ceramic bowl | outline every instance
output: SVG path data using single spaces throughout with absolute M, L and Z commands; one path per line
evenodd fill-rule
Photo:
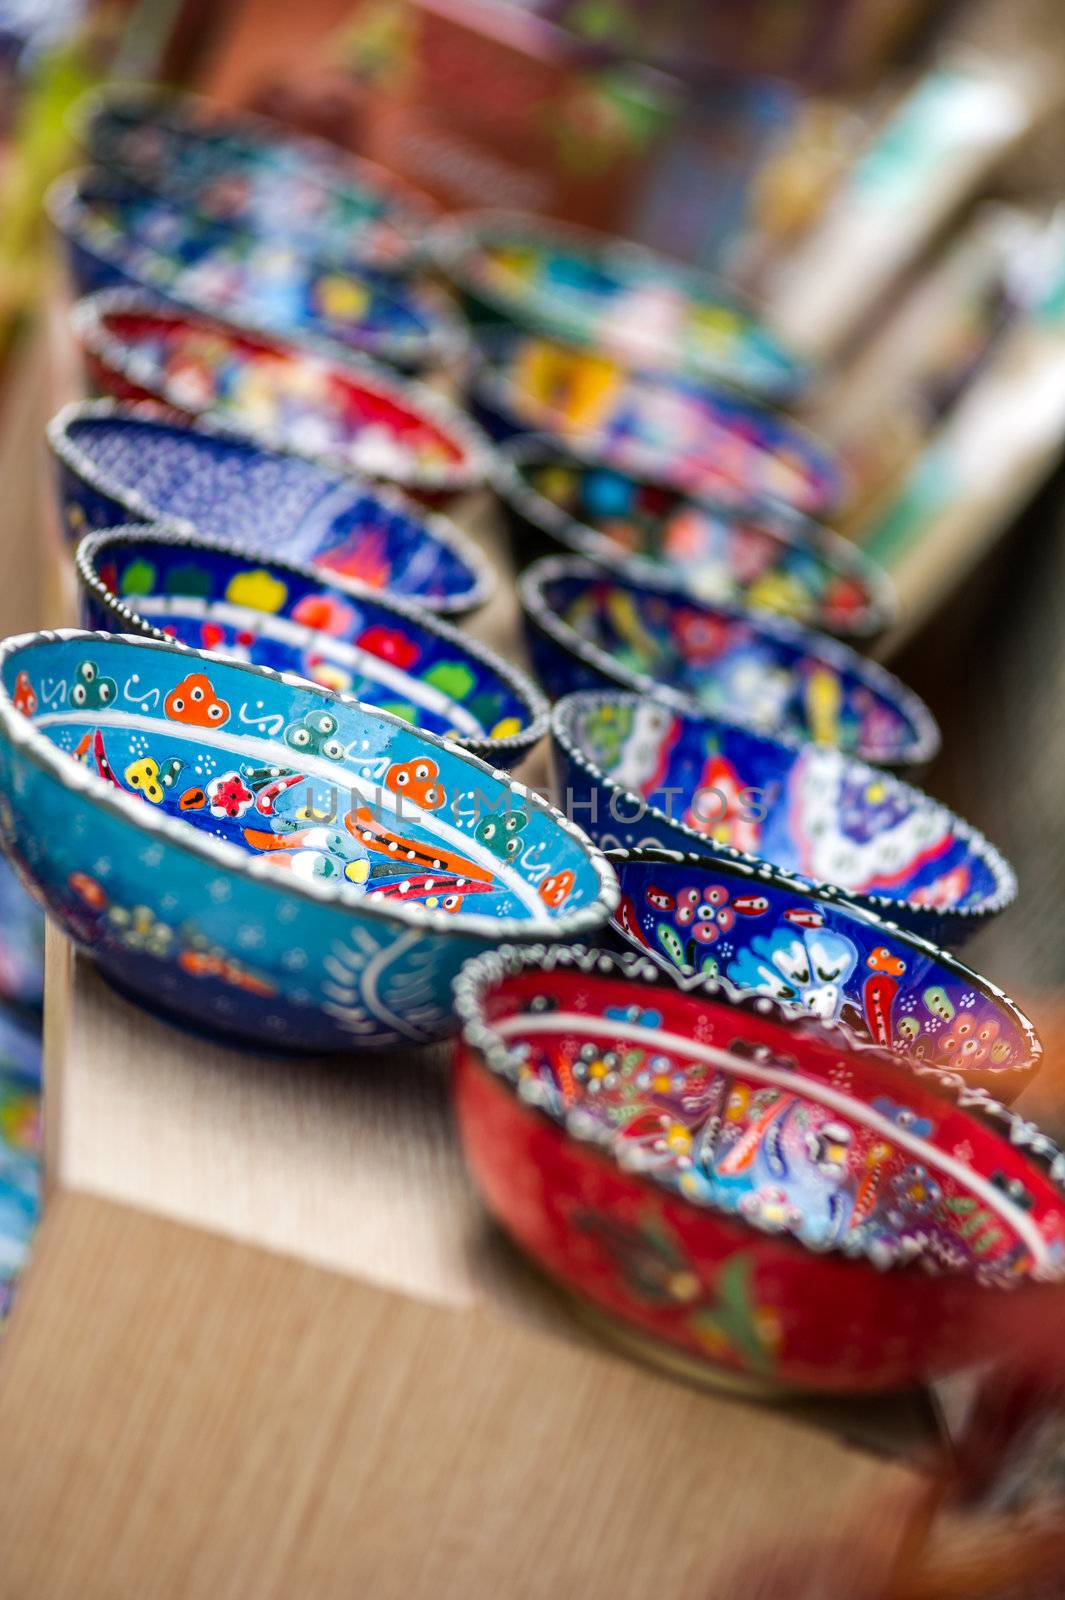
M 649 849 L 608 853 L 622 892 L 613 924 L 627 944 L 681 979 L 713 978 L 725 993 L 740 1000 L 766 996 L 789 1016 L 814 1018 L 821 1026 L 837 1028 L 847 1047 L 891 1050 L 902 1062 L 948 1069 L 1009 1105 L 1036 1073 L 1043 1052 L 1031 1022 L 1005 994 L 943 950 L 883 917 L 848 901 L 843 893 L 826 885 L 813 886 L 782 870 L 736 858 Z
M 133 178 L 210 219 L 240 227 L 317 260 L 345 268 L 366 266 L 397 269 L 414 263 L 435 209 L 425 196 L 374 163 L 257 115 L 233 112 L 196 96 L 143 85 L 110 85 L 87 96 L 74 110 L 75 133 L 90 160 Z
M 181 304 L 281 338 L 308 341 L 342 356 L 352 350 L 416 370 L 457 358 L 464 346 L 462 327 L 443 297 L 426 285 L 368 268 L 343 268 L 317 262 L 287 243 L 207 218 L 176 201 L 103 169 L 90 169 L 58 180 L 45 199 L 49 217 L 66 246 L 72 279 L 79 295 L 114 287 L 146 288 Z
M 88 535 L 77 546 L 75 567 L 82 594 L 82 620 L 87 628 L 173 639 L 302 677 L 390 712 L 417 727 L 448 738 L 498 767 L 513 767 L 547 731 L 547 703 L 525 675 L 476 642 L 411 605 L 370 590 L 341 590 L 308 567 L 266 559 L 229 545 L 206 545 L 179 532 L 149 527 L 126 527 Z
M 685 373 L 698 379 L 726 382 L 756 396 L 780 400 L 794 395 L 807 378 L 803 362 L 784 348 L 752 310 L 707 273 L 664 258 L 643 247 L 578 226 L 560 224 L 517 213 L 486 211 L 442 221 L 432 235 L 433 252 L 462 296 L 467 315 L 476 322 L 515 324 L 602 352 L 635 369 Z
M 618 893 L 612 871 L 584 835 L 539 797 L 458 747 L 384 713 L 291 676 L 156 640 L 69 631 L 10 639 L 0 653 L 0 832 L 5 848 L 39 889 L 50 912 L 126 995 L 173 1019 L 262 1046 L 324 1050 L 430 1043 L 452 1027 L 450 983 L 464 959 L 503 941 L 588 937 L 611 914 Z
M 543 432 L 560 442 L 609 452 L 617 464 L 690 493 L 742 501 L 780 500 L 812 516 L 828 513 L 844 498 L 845 484 L 839 464 L 827 446 L 783 414 L 726 388 L 679 377 L 632 372 L 606 355 L 533 334 L 482 335 L 469 369 L 468 392 L 473 413 L 497 442 L 520 432 Z
M 464 413 L 439 393 L 351 355 L 338 363 L 306 349 L 240 331 L 227 323 L 165 306 L 145 295 L 127 291 L 106 291 L 78 303 L 72 314 L 73 327 L 84 351 L 93 382 L 116 399 L 159 401 L 178 413 L 197 419 L 209 413 L 268 445 L 289 448 L 341 470 L 359 472 L 394 483 L 433 503 L 485 484 L 493 462 L 489 442 Z
M 958 947 L 986 919 L 1004 909 L 1017 895 L 1011 867 L 982 835 L 923 792 L 831 748 L 810 744 L 796 749 L 720 721 L 687 718 L 642 697 L 581 692 L 555 706 L 551 723 L 563 806 L 604 848 L 697 850 L 766 863 L 819 885 L 832 884 L 858 905 L 938 944 Z
M 613 570 L 647 570 L 701 599 L 771 612 L 832 633 L 868 642 L 885 629 L 896 613 L 893 589 L 887 574 L 849 541 L 780 502 L 740 505 L 695 497 L 654 478 L 618 467 L 608 451 L 568 448 L 542 436 L 517 436 L 499 449 L 495 478 L 519 566 L 550 553 L 579 554 Z
M 494 592 L 494 572 L 481 552 L 454 523 L 386 488 L 290 454 L 258 445 L 240 433 L 202 416 L 194 426 L 147 402 L 131 405 L 104 400 L 71 403 L 48 424 L 47 439 L 58 468 L 58 492 L 64 523 L 70 537 L 132 521 L 166 521 L 207 542 L 230 542 L 264 555 L 310 564 L 333 583 L 375 587 L 437 613 L 461 616 L 481 605 Z
M 641 1352 L 699 1375 L 722 1370 L 762 1393 L 791 1389 L 851 1392 L 897 1389 L 1022 1346 L 1062 1312 L 1065 1290 L 1065 1156 L 1037 1129 L 951 1074 L 924 1067 L 905 1074 L 887 1055 L 841 1051 L 839 1039 L 730 1002 L 711 987 L 683 992 L 647 961 L 556 950 L 490 952 L 461 973 L 455 1001 L 463 1029 L 454 1072 L 458 1123 L 468 1164 L 491 1212 L 542 1268 L 600 1314 L 599 1323 Z
M 920 765 L 935 756 L 940 743 L 938 726 L 925 704 L 886 670 L 838 642 L 794 624 L 736 608 L 699 601 L 645 573 L 611 572 L 579 558 L 559 557 L 536 562 L 519 579 L 519 592 L 536 673 L 552 700 L 581 689 L 606 685 L 635 690 L 689 715 L 716 715 L 789 743 L 813 741 L 842 748 L 874 763 L 897 767 Z

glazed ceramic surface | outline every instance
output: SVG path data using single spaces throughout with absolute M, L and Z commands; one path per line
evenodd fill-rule
M 381 167 L 261 117 L 231 112 L 195 96 L 129 86 L 111 86 L 89 98 L 78 110 L 79 137 L 91 160 L 128 175 L 213 220 L 233 224 L 312 258 L 345 267 L 366 265 L 398 268 L 414 258 L 432 213 L 429 202 Z
M 323 266 L 289 244 L 207 218 L 180 203 L 113 174 L 94 169 L 59 181 L 49 194 L 48 207 L 54 225 L 66 241 L 73 280 L 80 295 L 111 287 L 147 288 L 183 304 L 283 338 L 316 340 L 344 351 L 353 350 L 415 368 L 457 356 L 462 347 L 461 327 L 441 297 L 422 285 L 371 270 Z
M 141 294 L 110 290 L 78 304 L 73 314 L 74 329 L 86 352 L 95 382 L 118 399 L 155 399 L 192 418 L 210 414 L 269 444 L 293 449 L 347 471 L 353 470 L 391 481 L 421 496 L 440 497 L 482 485 L 488 474 L 492 456 L 482 433 L 461 411 L 436 392 L 352 356 L 338 363 L 311 351 L 253 335 L 191 312 L 169 309 Z
M 8 642 L 0 659 L 0 817 L 3 842 L 62 926 L 124 991 L 150 1007 L 214 1033 L 233 1035 L 267 1048 L 341 1049 L 434 1041 L 451 1027 L 450 981 L 465 958 L 502 940 L 589 936 L 617 902 L 613 874 L 585 837 L 542 800 L 470 755 L 400 720 L 297 679 L 168 643 L 91 633 L 35 634 Z
M 1009 1104 L 1035 1073 L 1042 1052 L 1032 1024 L 1007 996 L 940 948 L 851 902 L 827 886 L 812 889 L 802 879 L 739 859 L 647 850 L 608 855 L 618 877 L 622 896 L 613 922 L 628 943 L 667 970 L 684 978 L 711 977 L 735 999 L 767 997 L 788 1014 L 838 1028 L 846 1044 L 892 1050 L 902 1061 L 950 1069 Z
M 986 918 L 1007 907 L 1017 894 L 1012 869 L 982 835 L 923 792 L 828 747 L 808 745 L 797 750 L 712 719 L 686 718 L 636 695 L 582 693 L 560 702 L 551 717 L 563 807 L 605 848 L 736 851 L 819 884 L 835 885 L 860 905 L 938 943 L 957 946 Z
M 455 995 L 464 1030 L 457 1063 L 456 1101 L 466 1157 L 490 1209 L 551 1275 L 613 1316 L 697 1360 L 716 1362 L 769 1384 L 846 1391 L 898 1387 L 1012 1347 L 1048 1317 L 1060 1316 L 1065 1272 L 1065 1158 L 1043 1134 L 955 1076 L 924 1067 L 905 1075 L 888 1056 L 841 1051 L 839 1040 L 736 1005 L 710 989 L 681 992 L 648 962 L 548 950 L 491 953 L 461 974 Z
M 83 621 L 87 627 L 164 637 L 301 676 L 390 712 L 415 726 L 452 739 L 500 768 L 514 766 L 546 732 L 547 703 L 524 675 L 466 637 L 415 608 L 366 589 L 361 595 L 331 586 L 311 569 L 265 560 L 228 546 L 209 546 L 178 533 L 137 526 L 88 536 L 77 547 L 75 566 L 82 592 Z
M 491 594 L 495 578 L 485 558 L 455 524 L 382 488 L 288 453 L 271 450 L 202 417 L 195 426 L 172 420 L 155 405 L 78 402 L 63 409 L 48 425 L 47 440 L 57 463 L 60 506 L 69 537 L 131 521 L 167 521 L 204 540 L 236 543 L 263 554 L 308 563 L 335 582 L 370 586 L 438 613 L 466 614 Z
M 653 475 L 689 493 L 745 500 L 777 499 L 813 516 L 830 510 L 843 496 L 844 484 L 837 464 L 826 447 L 783 415 L 727 389 L 681 378 L 631 373 L 611 358 L 531 334 L 484 337 L 482 359 L 474 366 L 470 393 L 475 412 L 497 439 L 528 430 L 544 432 L 563 442 L 608 451 L 620 466 Z
M 779 502 L 742 506 L 702 499 L 618 467 L 608 452 L 582 452 L 542 438 L 518 436 L 500 450 L 496 478 L 520 563 L 560 550 L 583 555 L 615 570 L 622 564 L 643 567 L 680 586 L 696 598 L 775 613 L 836 634 L 868 639 L 882 631 L 894 614 L 894 596 L 888 576 L 850 542 Z
M 579 689 L 610 685 L 637 690 L 687 714 L 719 716 L 786 742 L 817 741 L 887 766 L 909 766 L 928 761 L 939 748 L 939 729 L 924 703 L 883 668 L 819 633 L 732 607 L 697 601 L 640 573 L 615 575 L 579 558 L 549 558 L 530 566 L 518 585 L 537 677 L 553 700 Z
M 802 363 L 778 342 L 755 314 L 707 274 L 678 264 L 632 244 L 581 228 L 549 223 L 534 217 L 487 211 L 441 223 L 434 236 L 434 250 L 463 295 L 469 314 L 478 320 L 514 323 L 596 349 L 638 369 L 683 372 L 698 378 L 725 381 L 755 395 L 780 399 L 795 393 L 806 377 Z

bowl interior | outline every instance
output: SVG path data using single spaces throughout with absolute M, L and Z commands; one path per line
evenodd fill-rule
M 610 562 L 622 554 L 649 560 L 672 576 L 680 576 L 694 595 L 705 600 L 746 605 L 842 633 L 870 634 L 886 622 L 885 579 L 816 525 L 782 505 L 744 507 L 697 499 L 676 488 L 622 469 L 606 456 L 585 460 L 557 449 L 520 450 L 512 460 L 518 485 L 517 504 L 524 515 L 572 550 Z
M 100 539 L 78 556 L 111 596 L 152 626 L 181 642 L 303 676 L 326 687 L 366 701 L 418 727 L 453 739 L 510 739 L 521 733 L 533 718 L 530 704 L 487 657 L 470 648 L 456 633 L 436 630 L 414 615 L 365 595 L 342 591 L 297 568 L 261 562 L 252 556 L 184 541 L 170 542 L 145 532 Z M 101 608 L 91 620 L 116 631 L 124 631 L 121 620 Z
M 579 754 L 602 773 L 610 786 L 633 796 L 631 803 L 613 809 L 626 818 L 652 806 L 677 828 L 676 848 L 693 850 L 699 841 L 732 847 L 789 872 L 858 893 L 925 907 L 975 910 L 998 898 L 1002 885 L 985 841 L 958 821 L 949 810 L 920 791 L 829 748 L 809 744 L 796 751 L 723 723 L 683 717 L 636 697 L 588 696 L 576 696 L 565 706 L 564 733 Z M 615 825 L 609 802 L 603 803 L 607 815 L 591 830 L 602 839 Z
M 99 482 L 138 515 L 174 519 L 194 525 L 198 535 L 254 545 L 257 549 L 314 565 L 329 573 L 443 610 L 474 602 L 481 587 L 480 577 L 458 549 L 433 531 L 443 525 L 307 459 L 261 450 L 252 443 L 143 417 L 86 416 L 73 418 L 64 429 L 63 445 L 76 455 L 76 471 Z
M 578 442 L 590 438 L 624 462 L 654 464 L 658 471 L 692 492 L 755 499 L 776 498 L 812 514 L 827 510 L 841 498 L 843 485 L 837 465 L 825 447 L 782 415 L 730 391 L 677 377 L 634 375 L 605 355 L 530 335 L 487 344 L 486 387 L 522 425 Z
M 389 261 L 405 255 L 426 222 L 423 214 L 397 182 L 390 182 L 385 172 L 302 140 L 286 138 L 278 125 L 265 131 L 191 100 L 155 97 L 108 98 L 94 107 L 85 135 L 93 158 L 132 173 L 162 189 L 190 198 L 204 215 L 249 226 L 259 234 L 334 254 Z
M 228 328 L 177 313 L 110 310 L 102 318 L 102 328 L 140 386 L 188 412 L 210 411 L 270 435 L 306 452 L 328 452 L 343 457 L 353 468 L 405 481 L 420 474 L 468 467 L 468 451 L 456 433 L 420 408 L 415 393 L 397 379 L 344 367 L 293 349 L 271 345 Z
M 797 631 L 737 609 L 719 607 L 618 577 L 586 565 L 560 563 L 533 569 L 526 583 L 534 594 L 537 586 L 548 618 L 606 670 L 606 676 L 655 681 L 701 714 L 724 717 L 786 741 L 816 740 L 877 761 L 903 762 L 927 756 L 930 718 L 893 677 L 822 635 Z
M 613 862 L 622 891 L 615 923 L 630 943 L 669 970 L 688 976 L 702 974 L 714 978 L 734 997 L 766 996 L 790 1014 L 842 1026 L 848 1041 L 890 1049 L 906 1060 L 1009 1083 L 1011 1076 L 1031 1068 L 1039 1052 L 1032 1027 L 1007 998 L 942 951 L 858 909 L 729 859 L 699 861 L 651 854 Z
M 323 268 L 301 251 L 250 230 L 211 219 L 181 203 L 110 173 L 92 172 L 78 180 L 76 201 L 59 220 L 68 236 L 114 264 L 134 280 L 219 313 L 229 313 L 278 330 L 313 326 L 345 343 L 372 350 L 393 340 L 423 341 L 440 331 L 437 315 L 421 292 L 393 277 L 376 277 L 371 269 Z
M 304 683 L 167 645 L 100 635 L 44 636 L 12 650 L 4 661 L 3 682 L 19 717 L 71 762 L 82 762 L 117 793 L 120 805 L 146 833 L 160 825 L 174 838 L 188 831 L 229 845 L 253 863 L 380 901 L 549 928 L 563 914 L 602 899 L 601 865 L 584 840 L 541 801 L 465 754 L 377 711 L 342 700 Z
M 641 366 L 685 367 L 733 381 L 758 393 L 782 393 L 796 388 L 802 369 L 754 314 L 701 274 L 683 269 L 607 238 L 489 224 L 473 230 L 460 267 L 462 277 L 511 314 L 591 342 L 626 361 Z
M 734 1216 L 767 1233 L 789 1234 L 818 1252 L 833 1248 L 884 1266 L 918 1260 L 929 1269 L 968 1273 L 998 1283 L 1059 1272 L 1065 1267 L 1065 1201 L 1046 1168 L 1009 1140 L 1009 1114 L 998 1108 L 1006 1133 L 937 1092 L 938 1077 L 903 1076 L 887 1057 L 843 1055 L 830 1040 L 814 1039 L 706 993 L 688 994 L 556 966 L 547 973 L 524 969 L 491 986 L 483 1003 L 488 1024 L 509 1052 L 506 1066 L 523 1098 L 601 1149 L 626 1171 L 641 1173 L 699 1205 Z

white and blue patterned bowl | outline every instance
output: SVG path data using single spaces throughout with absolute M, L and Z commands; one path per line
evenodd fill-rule
M 439 614 L 464 615 L 488 600 L 496 579 L 486 558 L 452 521 L 402 497 L 398 492 L 284 451 L 272 449 L 204 416 L 194 425 L 178 421 L 151 402 L 127 404 L 103 400 L 71 403 L 48 424 L 47 439 L 58 468 L 58 492 L 63 521 L 70 537 L 128 522 L 165 521 L 206 542 L 230 542 L 264 555 L 310 564 L 332 583 L 370 585 Z
M 84 96 L 72 113 L 75 135 L 92 161 L 132 177 L 211 219 L 236 225 L 322 261 L 345 267 L 403 268 L 416 260 L 435 211 L 432 201 L 380 166 L 264 117 L 246 112 L 236 113 L 197 96 L 148 85 L 113 84 Z
M 338 589 L 309 567 L 267 559 L 230 545 L 208 544 L 164 527 L 126 526 L 88 535 L 76 547 L 75 569 L 82 593 L 82 620 L 87 628 L 175 640 L 301 677 L 395 714 L 415 726 L 450 739 L 498 767 L 513 768 L 543 736 L 547 726 L 547 702 L 525 675 L 486 648 L 417 607 L 369 589 Z
M 360 268 L 321 265 L 293 246 L 208 217 L 118 174 L 100 169 L 88 169 L 58 179 L 46 195 L 46 210 L 66 249 L 71 276 L 79 296 L 110 288 L 140 288 L 240 326 L 342 355 L 354 351 L 415 371 L 457 359 L 465 347 L 465 330 L 446 298 L 426 282 Z
M 506 941 L 566 940 L 594 934 L 617 904 L 617 882 L 598 849 L 544 800 L 464 751 L 390 716 L 297 678 L 153 640 L 69 631 L 14 637 L 0 649 L 0 837 L 61 927 L 93 956 L 107 977 L 137 1002 L 185 1024 L 271 1048 L 338 1050 L 433 1042 L 452 1029 L 451 981 L 465 958 Z
M 1012 904 L 1018 890 L 1013 870 L 986 838 L 929 795 L 832 747 L 809 744 L 796 748 L 719 720 L 683 716 L 644 696 L 587 692 L 573 694 L 554 706 L 551 722 L 560 802 L 603 849 L 698 851 L 784 871 L 817 887 L 832 885 L 856 904 L 938 944 L 958 947 L 986 920 Z
M 882 667 L 836 640 L 782 618 L 701 600 L 644 570 L 609 570 L 578 557 L 555 557 L 533 563 L 518 582 L 535 674 L 552 700 L 581 689 L 607 687 L 634 690 L 687 715 L 720 717 L 792 745 L 810 741 L 837 747 L 875 764 L 896 768 L 920 766 L 935 757 L 941 743 L 938 725 L 923 700 Z

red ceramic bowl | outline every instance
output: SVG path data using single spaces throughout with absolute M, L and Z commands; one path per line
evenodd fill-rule
M 334 466 L 397 484 L 432 504 L 485 483 L 491 467 L 492 448 L 478 427 L 456 406 L 436 392 L 355 354 L 342 360 L 251 332 L 203 314 L 167 306 L 140 291 L 109 290 L 85 298 L 74 309 L 71 319 L 95 387 L 121 400 L 156 400 L 184 417 L 215 416 L 267 445 L 288 448 Z
M 643 1353 L 708 1374 L 725 1372 L 760 1391 L 860 1392 L 899 1388 L 1023 1344 L 1065 1310 L 1065 1156 L 1040 1132 L 955 1076 L 931 1068 L 907 1070 L 884 1054 L 850 1053 L 827 1034 L 785 1022 L 767 1000 L 752 1007 L 732 1005 L 713 986 L 683 991 L 644 959 L 541 947 L 521 953 L 506 947 L 467 964 L 455 984 L 456 1006 L 463 1027 L 454 1069 L 457 1116 L 467 1159 L 490 1210 L 533 1259 Z

